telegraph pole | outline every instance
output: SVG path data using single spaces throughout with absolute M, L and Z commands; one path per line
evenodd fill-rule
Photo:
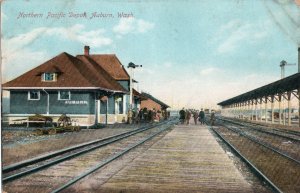
M 132 121 L 132 117 L 133 113 L 132 114 L 133 108 L 133 69 L 137 67 L 142 67 L 142 65 L 137 65 L 131 62 L 128 64 L 128 68 L 130 69 L 130 95 L 129 108 L 129 110 L 128 115 L 129 123 L 130 125 Z

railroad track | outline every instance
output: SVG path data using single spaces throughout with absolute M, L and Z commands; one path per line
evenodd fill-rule
M 79 180 L 111 162 L 121 156 L 127 153 L 131 150 L 160 134 L 168 129 L 178 121 L 176 119 L 153 125 L 149 127 L 144 127 L 128 132 L 123 133 L 103 139 L 82 144 L 68 148 L 42 156 L 7 166 L 3 168 L 3 176 L 4 190 L 8 190 L 16 192 L 23 192 L 24 189 L 20 190 L 13 187 L 17 186 L 24 187 L 24 183 L 28 183 L 33 188 L 40 187 L 37 192 L 43 191 L 44 192 L 58 192 L 66 188 Z M 62 178 L 62 182 L 58 182 L 57 180 L 49 180 L 51 177 Z M 41 184 L 42 179 L 47 182 L 48 185 Z M 61 173 L 61 176 L 57 176 L 57 173 Z M 44 188 L 40 186 L 45 186 Z
M 279 129 L 267 127 L 265 127 L 259 124 L 251 123 L 247 123 L 239 121 L 235 121 L 231 119 L 219 118 L 218 119 L 218 120 L 240 126 L 245 127 L 247 127 L 260 132 L 265 133 L 272 135 L 277 136 L 288 139 L 289 140 L 300 142 L 300 132 L 296 131 L 287 130 L 283 129 Z
M 293 193 L 300 192 L 300 164 L 299 160 L 293 158 L 288 155 L 284 152 L 279 151 L 271 146 L 258 140 L 252 136 L 245 134 L 245 132 L 235 128 L 231 128 L 227 126 L 219 126 L 218 129 L 215 127 L 211 127 L 211 130 L 215 133 L 228 145 L 252 168 L 255 173 L 265 181 L 277 192 L 282 192 Z
M 296 139 L 285 136 L 279 135 L 275 135 L 272 133 L 264 131 L 250 127 L 244 126 L 240 127 L 239 125 L 230 123 L 230 125 L 228 124 L 220 123 L 222 126 L 231 128 L 232 129 L 237 130 L 244 135 L 250 138 L 253 138 L 261 143 L 287 155 L 300 163 L 300 141 Z
M 261 128 L 266 128 L 270 129 L 271 127 L 274 130 L 285 133 L 292 134 L 297 135 L 295 136 L 300 136 L 300 132 L 298 131 L 285 129 L 283 128 L 274 128 L 272 127 L 276 127 L 276 125 L 269 124 L 269 125 L 263 123 L 250 121 L 245 121 L 244 119 L 243 123 L 246 124 L 254 126 L 263 127 Z M 231 120 L 235 120 L 237 119 L 233 119 Z M 239 120 L 238 118 L 237 121 Z

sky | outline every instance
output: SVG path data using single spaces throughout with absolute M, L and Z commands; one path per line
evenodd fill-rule
M 130 61 L 143 67 L 134 69 L 134 77 L 139 83 L 135 86 L 141 91 L 147 92 L 174 108 L 217 108 L 217 103 L 256 88 L 280 79 L 280 61 L 284 60 L 291 64 L 297 64 L 297 48 L 300 44 L 300 1 L 288 0 L 167 0 L 124 0 L 89 0 L 85 1 L 73 0 L 6 0 L 1 2 L 1 19 L 2 83 L 9 81 L 63 52 L 73 55 L 82 54 L 84 45 L 90 45 L 90 54 L 116 54 L 122 64 L 126 67 Z M 290 65 L 285 68 L 286 77 L 298 72 L 297 65 Z M 120 13 L 126 13 L 131 17 L 118 17 Z M 108 17 L 92 17 L 95 12 L 99 15 L 105 15 Z M 34 14 L 42 17 L 31 17 Z

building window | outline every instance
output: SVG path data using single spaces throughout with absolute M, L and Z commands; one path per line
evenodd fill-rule
M 58 94 L 58 100 L 70 100 L 71 99 L 71 95 L 70 91 L 59 91 Z
M 40 91 L 29 91 L 28 94 L 28 100 L 40 100 Z
M 42 81 L 48 81 L 49 82 L 58 80 L 57 79 L 57 74 L 55 73 L 43 73 L 42 77 Z

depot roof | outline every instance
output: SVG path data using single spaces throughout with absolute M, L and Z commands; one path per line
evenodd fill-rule
M 270 96 L 278 94 L 281 94 L 285 92 L 289 92 L 300 88 L 300 73 L 295 74 L 269 84 L 250 91 L 245 93 L 229 99 L 218 103 L 218 105 L 223 106 L 229 105 L 240 102 L 244 102 L 249 100 L 262 98 L 263 97 Z
M 106 71 L 116 80 L 129 80 L 130 78 L 129 74 L 127 72 L 124 67 L 115 54 L 89 54 L 88 56 L 84 56 L 91 59 L 96 63 L 99 65 Z M 84 55 L 77 55 L 78 58 L 80 58 Z
M 65 52 L 60 54 L 40 65 L 35 68 L 8 82 L 2 85 L 3 89 L 13 89 L 32 88 L 30 89 L 39 88 L 51 89 L 58 88 L 64 88 L 97 89 L 110 91 L 115 92 L 128 92 L 104 70 L 100 67 L 87 59 L 83 57 L 80 59 L 73 56 Z M 42 75 L 45 73 L 57 73 L 57 81 L 42 81 Z

